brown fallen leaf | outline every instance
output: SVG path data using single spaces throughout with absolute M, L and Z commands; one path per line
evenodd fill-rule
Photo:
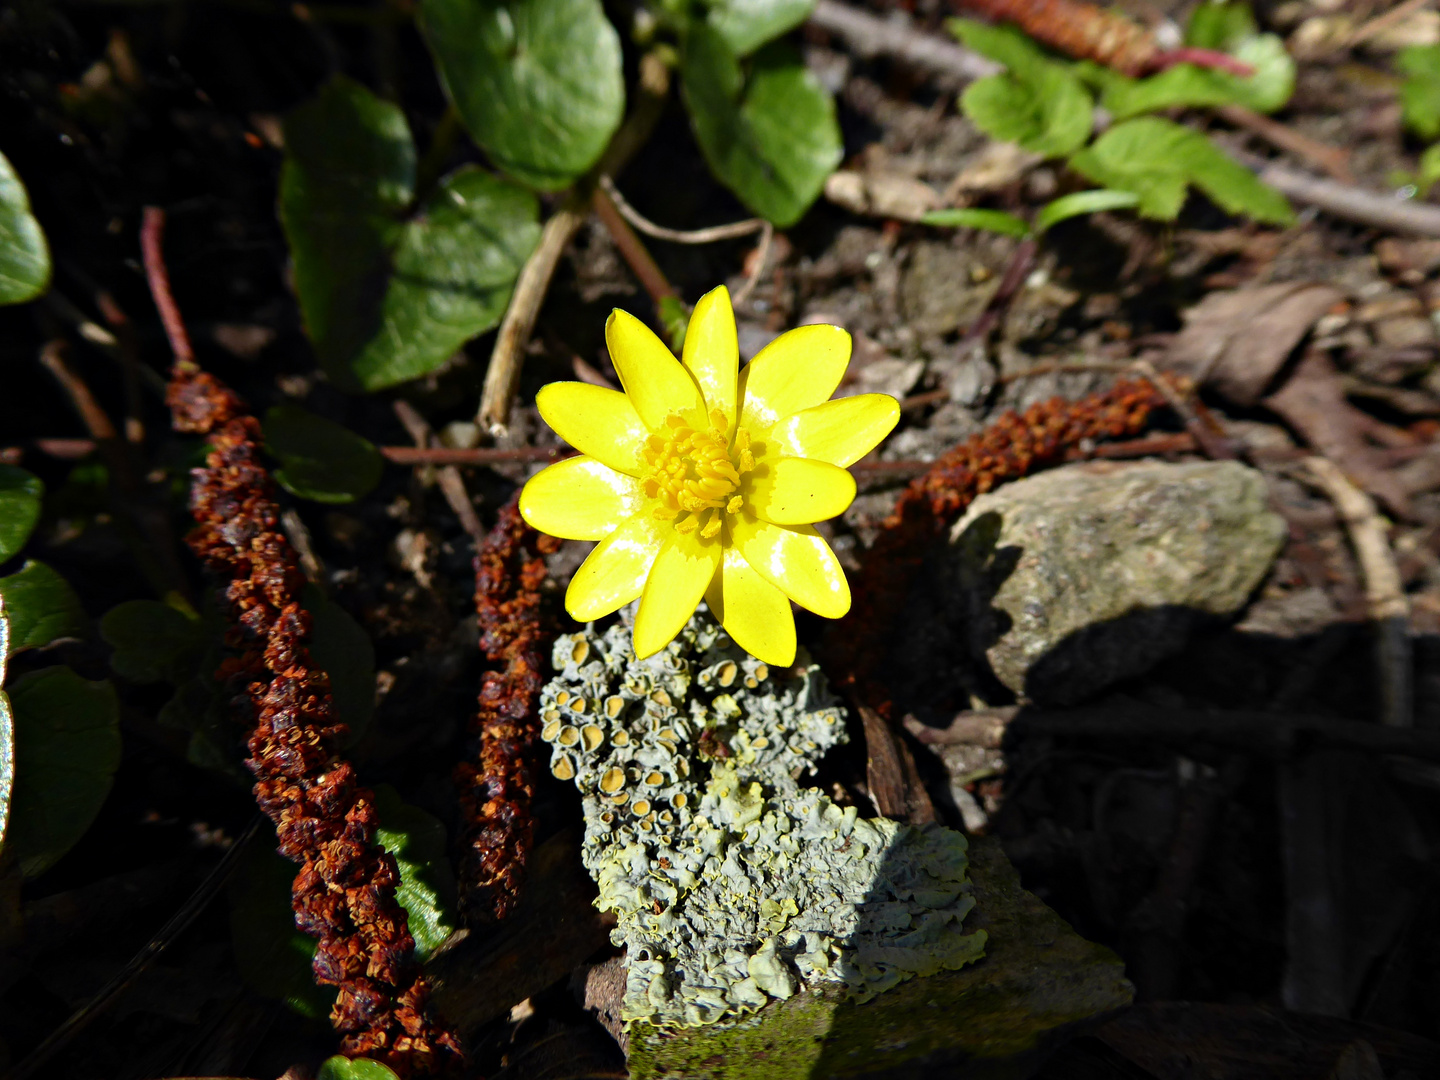
M 1162 366 L 1189 376 L 1197 385 L 1209 385 L 1236 404 L 1254 406 L 1299 343 L 1322 315 L 1344 297 L 1332 286 L 1300 282 L 1288 282 L 1211 293 L 1184 314 L 1186 327 L 1176 335 L 1162 361 Z
M 1334 366 L 1326 355 L 1316 350 L 1309 350 L 1292 375 L 1278 391 L 1263 400 L 1263 404 L 1282 417 L 1313 448 L 1336 464 L 1358 485 L 1381 501 L 1393 513 L 1407 519 L 1413 516 L 1408 492 L 1395 473 L 1386 468 L 1383 456 L 1365 437 L 1374 423 L 1373 418 L 1351 406 L 1346 399 L 1344 387 Z
M 829 201 L 853 213 L 917 223 L 925 214 L 941 206 L 941 194 L 924 182 L 903 174 L 879 170 L 855 171 L 843 170 L 830 174 L 823 192 Z

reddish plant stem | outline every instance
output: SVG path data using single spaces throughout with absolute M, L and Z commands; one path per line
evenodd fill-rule
M 478 761 L 461 763 L 454 771 L 464 823 L 459 874 L 466 917 L 475 925 L 501 920 L 511 912 L 518 898 L 533 837 L 532 797 L 535 749 L 540 740 L 536 701 L 548 663 L 547 651 L 553 636 L 542 617 L 540 587 L 548 572 L 542 555 L 558 550 L 559 540 L 533 531 L 519 514 L 518 494 L 504 506 L 476 556 L 476 600 L 483 653 L 497 668 L 485 674 L 471 731 L 479 737 Z
M 157 207 L 146 207 L 143 212 L 141 235 L 142 256 L 150 292 L 159 314 L 177 364 L 193 363 L 194 355 L 189 336 L 171 290 L 168 272 L 163 256 L 164 211 Z

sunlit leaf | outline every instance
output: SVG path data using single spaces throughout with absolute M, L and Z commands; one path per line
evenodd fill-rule
M 86 832 L 108 795 L 121 754 L 118 699 L 109 681 L 87 682 L 68 667 L 53 666 L 26 675 L 9 688 L 15 728 L 15 778 L 7 848 L 25 878 L 37 876 L 59 860 Z
M 24 545 L 39 518 L 44 490 L 44 484 L 29 472 L 14 466 L 0 465 L 0 562 L 7 560 L 18 552 Z
M 316 1080 L 398 1080 L 397 1075 L 381 1062 L 366 1058 L 352 1059 L 337 1055 L 326 1060 L 320 1067 L 316 1074 Z
M 707 22 L 723 36 L 733 52 L 741 58 L 748 55 L 763 45 L 803 23 L 814 7 L 814 0 L 705 0 L 709 9 Z
M 1118 120 L 1171 108 L 1215 106 L 1233 104 L 1264 113 L 1274 112 L 1288 103 L 1294 89 L 1297 68 L 1280 38 L 1272 34 L 1250 36 L 1239 44 L 1232 55 L 1254 68 L 1254 74 L 1243 78 L 1229 72 L 1180 63 L 1148 78 L 1133 79 L 1089 62 L 1080 68 L 1086 78 L 1102 88 L 1101 103 Z
M 1440 137 L 1440 45 L 1414 45 L 1401 50 L 1395 61 L 1396 68 L 1407 77 L 1400 88 L 1404 124 L 1412 131 L 1428 140 Z
M 374 789 L 380 820 L 375 839 L 396 858 L 401 880 L 396 899 L 407 911 L 409 929 L 415 941 L 416 957 L 423 961 L 460 925 L 455 913 L 455 883 L 449 861 L 445 829 L 441 822 L 423 809 L 404 802 L 390 785 L 379 785 Z
M 1109 210 L 1136 207 L 1140 201 L 1139 196 L 1133 192 L 1097 189 L 1073 193 L 1056 199 L 1041 208 L 1036 215 L 1034 228 L 1037 233 L 1042 233 L 1060 222 L 1078 216 Z
M 755 213 L 784 228 L 799 219 L 819 195 L 826 179 L 841 160 L 842 146 L 833 100 L 793 50 L 779 43 L 765 47 L 748 64 L 748 74 L 723 36 L 707 23 L 696 22 L 687 35 L 682 61 L 682 86 L 693 129 L 704 156 L 713 173 Z
M 24 302 L 42 294 L 49 285 L 51 269 L 49 250 L 41 227 L 31 212 L 28 196 L 24 186 L 8 160 L 0 153 L 0 305 Z
M 597 0 L 424 0 L 420 13 L 424 32 L 447 92 L 473 138 L 499 167 L 523 183 L 544 190 L 562 189 L 588 170 L 598 159 L 621 120 L 625 101 L 620 40 Z
M 10 620 L 9 650 L 11 655 L 25 649 L 42 647 L 62 637 L 78 637 L 84 634 L 87 622 L 83 607 L 73 589 L 62 576 L 46 564 L 31 560 L 18 572 L 0 580 L 0 588 Z
M 938 227 L 976 228 L 1022 238 L 1031 232 L 1030 226 L 1022 219 L 1012 214 L 997 210 L 977 208 L 955 208 L 930 211 L 921 218 L 921 224 Z
M 282 463 L 273 475 L 280 485 L 296 496 L 330 504 L 350 503 L 369 493 L 379 483 L 383 470 L 383 458 L 369 441 L 340 424 L 312 413 L 292 403 L 284 403 L 268 410 L 262 425 L 266 449 Z

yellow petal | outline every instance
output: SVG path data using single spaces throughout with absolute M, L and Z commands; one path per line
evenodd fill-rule
M 653 332 L 639 320 L 625 311 L 615 308 L 606 323 L 606 340 L 612 362 L 630 400 L 643 423 L 651 430 L 658 429 L 671 413 L 680 413 L 692 426 L 706 428 L 704 399 L 695 380 Z
M 737 421 L 736 408 L 738 369 L 738 348 L 736 327 L 728 289 L 722 285 L 709 292 L 698 301 L 690 318 L 683 347 L 683 365 L 694 377 L 703 392 L 707 412 L 717 408 L 724 412 L 731 432 Z
M 849 610 L 851 600 L 848 582 L 833 552 L 812 526 L 780 526 L 757 520 L 743 514 L 736 517 L 732 527 L 733 542 L 749 564 L 764 578 L 801 606 L 826 618 L 839 618 Z
M 661 524 L 648 513 L 639 513 L 596 546 L 573 577 L 566 594 L 566 610 L 578 621 L 585 622 L 608 615 L 640 596 L 662 544 Z
M 738 646 L 771 666 L 787 667 L 794 662 L 796 650 L 796 630 L 789 600 L 783 592 L 756 572 L 736 549 L 732 547 L 725 550 L 723 565 L 706 594 L 713 614 Z
M 703 541 L 694 533 L 682 534 L 666 527 L 669 533 L 646 582 L 635 622 L 633 643 L 636 656 L 641 659 L 654 654 L 674 639 L 695 611 L 721 561 L 721 544 Z
M 559 382 L 546 385 L 537 393 L 536 404 L 542 417 L 560 437 L 578 450 L 614 469 L 632 476 L 639 476 L 638 451 L 649 433 L 626 395 L 611 389 L 578 382 Z
M 763 349 L 740 374 L 741 421 L 755 436 L 782 418 L 825 402 L 838 386 L 849 361 L 851 342 L 850 335 L 842 328 L 826 325 L 813 325 L 796 328 L 782 335 Z
M 807 524 L 838 516 L 850 505 L 856 494 L 856 482 L 847 470 L 825 462 L 806 458 L 767 456 L 761 460 L 753 476 L 747 501 L 760 519 L 779 525 Z
M 526 522 L 539 531 L 567 539 L 598 540 L 611 534 L 641 509 L 642 499 L 638 481 L 589 457 L 577 456 L 552 464 L 527 482 L 521 492 L 519 509 Z
M 899 406 L 894 398 L 883 394 L 863 394 L 828 401 L 780 420 L 771 430 L 769 440 L 772 452 L 824 461 L 840 467 L 847 467 L 866 455 L 892 431 L 899 419 Z

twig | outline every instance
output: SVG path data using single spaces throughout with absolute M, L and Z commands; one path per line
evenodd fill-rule
M 753 218 L 729 224 L 693 230 L 677 230 L 655 224 L 639 213 L 624 197 L 609 175 L 601 175 L 597 181 L 599 186 L 611 200 L 619 212 L 633 228 L 651 237 L 683 244 L 702 245 L 746 236 L 764 229 L 767 224 L 763 219 Z
M 1374 501 L 1351 482 L 1337 466 L 1327 458 L 1316 456 L 1304 460 L 1309 472 L 1334 504 L 1341 520 L 1345 523 L 1364 579 L 1368 618 L 1374 623 L 1377 635 L 1376 654 L 1381 700 L 1381 722 L 1392 727 L 1410 727 L 1413 723 L 1412 654 L 1408 625 L 1409 611 L 1397 565 Z
M 168 272 L 163 256 L 163 237 L 165 225 L 165 213 L 161 208 L 148 206 L 144 209 L 140 236 L 143 260 L 150 292 L 160 316 L 176 362 L 181 365 L 194 364 L 194 355 L 189 336 L 171 290 Z
M 1405 0 L 1402 3 L 1370 19 L 1357 29 L 1333 51 L 1352 49 L 1409 17 L 1427 6 L 1431 0 Z
M 91 1000 L 72 1015 L 4 1076 L 4 1080 L 22 1080 L 33 1075 L 70 1041 L 114 1003 L 205 909 L 236 868 L 239 857 L 256 834 L 261 819 L 257 816 L 238 838 L 193 894 L 149 942 Z
M 1241 106 L 1232 104 L 1218 106 L 1215 111 L 1222 119 L 1257 135 L 1278 148 L 1289 152 L 1308 161 L 1326 172 L 1337 182 L 1353 186 L 1356 180 L 1348 165 L 1349 154 L 1346 150 L 1323 143 L 1271 118 Z
M 489 363 L 477 417 L 482 430 L 497 438 L 507 433 L 511 404 L 518 388 L 523 355 L 561 255 L 583 221 L 589 198 L 589 185 L 583 181 L 546 223 L 540 242 L 522 270 L 498 332 Z M 594 174 L 615 176 L 649 136 L 661 114 L 670 83 L 670 69 L 657 53 L 650 52 L 641 57 L 635 108 L 613 137 Z
M 1313 176 L 1273 163 L 1228 146 L 1227 152 L 1258 174 L 1260 180 L 1294 200 L 1314 207 L 1341 219 L 1394 232 L 1426 237 L 1440 237 L 1440 205 L 1414 200 L 1404 200 L 1388 194 L 1368 190 Z
M 905 23 L 880 18 L 835 0 L 818 0 L 810 16 L 809 24 L 842 38 L 854 53 L 865 58 L 883 55 L 937 75 L 954 77 L 968 81 L 999 73 L 1004 66 L 945 39 L 918 32 Z
M 650 296 L 658 311 L 665 300 L 678 297 L 676 291 L 666 278 L 648 251 L 622 215 L 608 193 L 602 188 L 596 188 L 592 195 L 591 205 L 596 215 L 610 234 L 620 254 Z
M 308 582 L 324 593 L 328 592 L 326 585 L 324 566 L 314 549 L 313 539 L 307 526 L 293 507 L 288 507 L 282 510 L 280 517 L 282 528 L 287 538 L 296 552 L 299 564 Z
M 764 271 L 767 264 L 774 235 L 774 229 L 769 221 L 762 222 L 761 238 L 754 253 L 754 265 L 743 284 L 733 297 L 732 303 L 737 306 L 743 304 L 752 293 Z
M 1150 363 L 1144 359 L 1131 362 L 1131 368 L 1144 376 L 1165 398 L 1177 415 L 1181 417 L 1185 427 L 1205 454 L 1215 460 L 1238 460 L 1239 454 L 1231 440 L 1221 432 L 1214 430 L 1199 414 L 1194 406 L 1175 387 L 1169 380 L 1161 378 Z
M 438 470 L 436 479 L 443 495 L 460 522 L 463 529 L 478 545 L 483 537 L 484 531 L 459 471 L 455 464 L 444 464 Z M 437 442 L 429 425 L 414 407 L 402 399 L 397 399 L 393 406 L 395 413 L 419 448 L 427 448 Z
M 472 448 L 383 446 L 378 449 L 389 462 L 402 465 L 488 465 L 500 463 L 541 461 L 550 462 L 571 454 L 567 449 L 554 447 Z
M 984 339 L 999 322 L 1024 284 L 1034 263 L 1037 246 L 1036 239 L 1026 238 L 1017 245 L 995 292 L 980 315 L 962 337 L 956 349 L 963 355 L 971 345 Z

